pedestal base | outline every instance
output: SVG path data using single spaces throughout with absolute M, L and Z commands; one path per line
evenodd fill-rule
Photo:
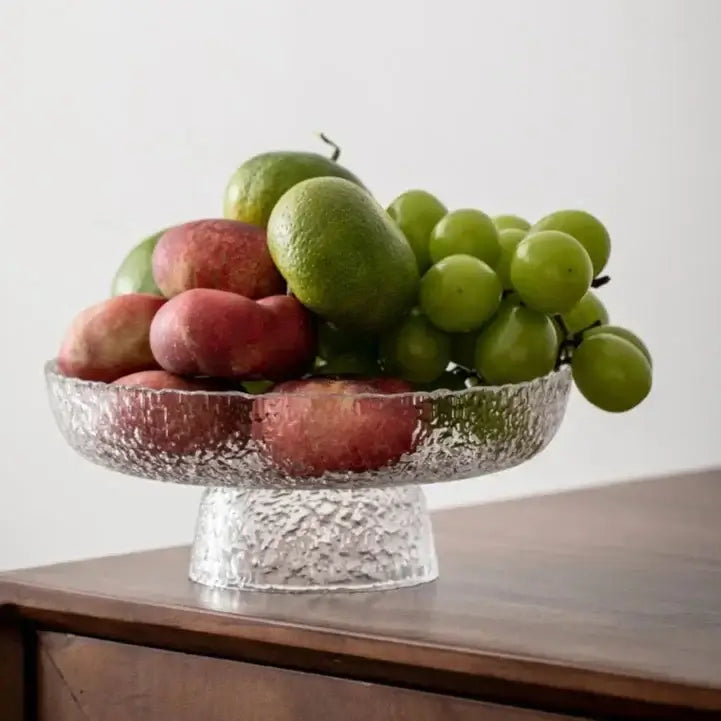
M 269 591 L 305 592 L 381 590 L 414 585 L 434 580 L 439 575 L 430 519 L 421 486 L 356 490 L 309 490 L 287 491 L 210 488 L 205 491 L 201 504 L 190 566 L 190 578 L 199 583 L 215 587 Z

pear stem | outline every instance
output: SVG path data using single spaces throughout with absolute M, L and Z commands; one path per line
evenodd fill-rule
M 603 276 L 600 276 L 594 279 L 590 285 L 594 288 L 599 288 L 605 285 L 610 282 L 611 278 L 607 275 Z
M 339 159 L 341 151 L 340 147 L 336 143 L 330 139 L 322 132 L 318 135 L 324 142 L 333 148 L 333 152 L 331 156 L 331 160 L 335 162 Z

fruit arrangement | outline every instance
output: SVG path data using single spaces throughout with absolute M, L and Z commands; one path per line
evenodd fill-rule
M 226 185 L 223 218 L 193 220 L 158 231 L 132 249 L 113 277 L 111 297 L 79 313 L 67 331 L 56 360 L 59 374 L 84 380 L 156 390 L 209 391 L 218 394 L 241 391 L 255 395 L 262 410 L 248 435 L 268 447 L 271 457 L 290 473 L 316 475 L 325 471 L 352 471 L 385 465 L 412 448 L 419 409 L 401 404 L 389 419 L 376 397 L 527 382 L 570 364 L 577 387 L 592 404 L 611 412 L 627 411 L 639 404 L 651 390 L 652 362 L 648 349 L 632 331 L 613 324 L 599 296 L 610 251 L 610 237 L 601 222 L 584 210 L 561 210 L 531 224 L 515 214 L 490 217 L 478 209 L 450 210 L 426 190 L 405 191 L 384 210 L 358 178 L 339 164 L 336 145 L 332 157 L 300 152 L 270 152 L 253 157 L 238 168 Z M 115 421 L 131 424 L 165 451 L 192 452 L 202 442 L 181 425 L 161 439 L 155 438 L 156 422 L 143 417 L 141 410 L 125 407 Z M 237 419 L 216 418 L 197 431 L 201 436 L 227 431 Z M 170 423 L 184 396 L 170 394 L 162 413 Z M 369 395 L 344 415 L 339 396 Z M 323 444 L 323 437 L 335 437 L 334 446 Z M 337 443 L 339 425 L 347 437 Z

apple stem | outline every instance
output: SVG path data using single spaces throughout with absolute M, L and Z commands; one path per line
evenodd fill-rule
M 600 276 L 594 279 L 591 284 L 591 287 L 598 288 L 602 287 L 610 282 L 611 278 L 607 275 L 603 276 Z
M 336 143 L 330 139 L 322 132 L 318 135 L 324 142 L 333 148 L 333 152 L 331 156 L 331 160 L 335 162 L 339 159 L 341 151 L 340 147 Z

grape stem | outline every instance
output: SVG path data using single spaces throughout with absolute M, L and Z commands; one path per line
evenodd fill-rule
M 561 315 L 559 314 L 554 316 L 554 320 L 560 329 L 562 335 L 562 339 L 559 345 L 555 366 L 555 370 L 559 370 L 561 366 L 570 362 L 568 351 L 569 349 L 569 334 L 568 329 Z
M 554 370 L 558 370 L 562 365 L 571 363 L 572 351 L 582 343 L 584 333 L 591 329 L 602 325 L 601 320 L 596 320 L 588 326 L 573 334 L 570 334 L 566 325 L 561 315 L 555 315 L 554 319 L 561 330 L 563 338 L 560 344 Z
M 610 282 L 611 278 L 607 275 L 603 276 L 600 276 L 594 279 L 591 283 L 591 288 L 598 288 L 602 287 Z
M 563 336 L 563 341 L 567 340 L 569 336 L 569 332 L 562 315 L 558 314 L 554 316 L 554 319 L 558 325 L 562 332 Z
M 582 338 L 583 334 L 589 330 L 603 325 L 602 320 L 596 320 L 588 326 L 584 328 L 576 334 L 576 337 L 579 338 L 579 343 Z
M 321 131 L 318 136 L 327 144 L 333 148 L 333 152 L 331 156 L 331 160 L 335 162 L 340 158 L 341 149 L 335 142 L 330 139 Z

